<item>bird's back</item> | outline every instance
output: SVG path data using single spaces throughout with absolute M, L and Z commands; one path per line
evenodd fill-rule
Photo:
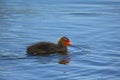
M 58 47 L 58 45 L 50 42 L 41 42 L 34 44 L 28 47 L 27 50 L 28 55 L 29 54 L 41 55 L 44 54 L 42 55 L 46 54 L 55 53 Z

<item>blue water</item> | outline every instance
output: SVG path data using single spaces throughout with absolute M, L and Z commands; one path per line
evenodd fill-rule
M 0 80 L 120 80 L 120 0 L 27 0 L 0 0 Z M 62 36 L 66 36 L 69 37 L 73 44 L 69 49 L 69 54 L 64 56 L 56 54 L 47 56 L 26 56 L 26 47 L 34 43 L 41 41 L 46 41 L 57 42 L 58 38 Z

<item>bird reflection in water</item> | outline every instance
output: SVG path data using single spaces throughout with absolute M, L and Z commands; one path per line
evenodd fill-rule
M 58 62 L 60 64 L 65 64 L 65 65 L 69 63 L 70 63 L 70 54 L 66 53 L 67 54 L 62 55 Z
M 33 58 L 31 59 L 37 59 L 37 62 L 44 64 L 47 64 L 55 61 L 56 62 L 57 60 L 57 63 L 66 65 L 66 64 L 70 63 L 70 54 L 66 53 L 67 54 L 57 54 L 43 55 L 36 55 L 38 56 L 34 55 L 28 55 L 28 54 L 26 55 L 30 58 L 29 59 Z

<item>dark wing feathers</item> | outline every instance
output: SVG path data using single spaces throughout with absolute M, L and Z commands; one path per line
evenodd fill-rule
M 47 54 L 56 52 L 57 48 L 57 44 L 52 43 L 48 42 L 41 42 L 39 43 L 33 44 L 33 45 L 28 47 L 27 49 L 27 53 L 31 53 L 40 54 L 44 53 L 42 54 L 46 54 L 49 53 Z

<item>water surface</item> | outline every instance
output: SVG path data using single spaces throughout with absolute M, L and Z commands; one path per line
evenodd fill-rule
M 92 0 L 83 1 L 81 0 L 28 0 L 30 1 L 22 0 L 1 0 L 0 3 L 0 80 L 120 80 L 120 23 L 120 0 L 98 0 L 100 1 Z M 58 54 L 46 56 L 26 56 L 26 47 L 36 42 L 42 41 L 46 41 L 57 42 L 58 38 L 62 36 L 66 36 L 70 38 L 74 46 L 69 47 L 69 54 L 64 56 Z

